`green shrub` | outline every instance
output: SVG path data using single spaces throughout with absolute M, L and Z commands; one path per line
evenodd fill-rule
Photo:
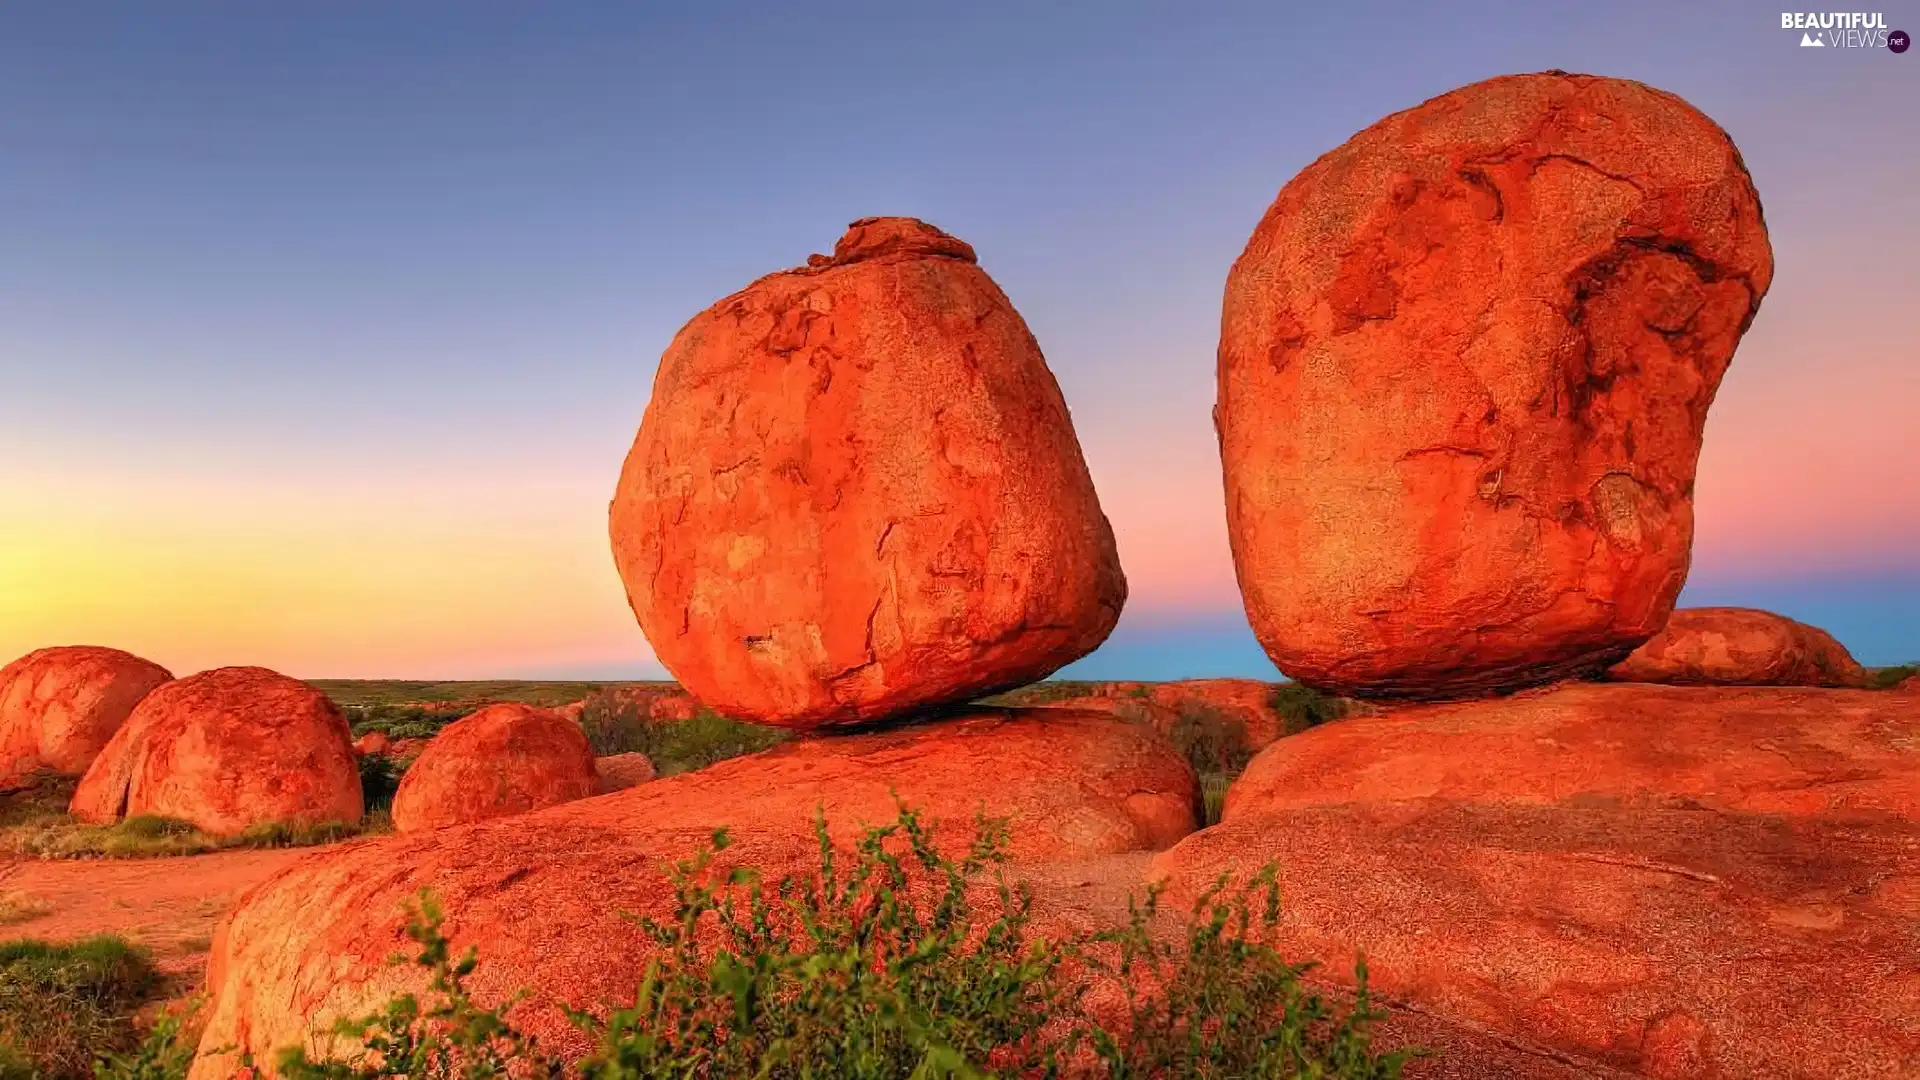
M 90 1075 L 96 1056 L 130 1049 L 139 1042 L 133 1018 L 137 1008 L 159 992 L 163 981 L 147 952 L 117 937 L 103 935 L 64 945 L 29 939 L 0 943 L 0 1048 L 0 1076 L 18 1073 L 24 1064 L 28 1075 L 56 1080 Z
M 431 738 L 448 725 L 478 710 L 478 706 L 430 710 L 420 705 L 371 704 L 343 708 L 354 736 L 358 737 L 373 732 L 380 732 L 395 740 L 410 738 Z
M 764 750 L 785 741 L 791 734 L 783 729 L 731 720 L 704 708 L 685 721 L 652 720 L 637 701 L 612 693 L 597 693 L 586 698 L 580 721 L 596 757 L 635 752 L 646 754 L 660 777 L 698 769 L 718 762 Z
M 198 1005 L 197 1001 L 188 1004 L 186 1010 L 166 1012 L 160 1015 L 131 1051 L 124 1053 L 104 1052 L 94 1066 L 94 1080 L 185 1080 L 195 1055 L 196 1043 L 183 1019 Z
M 1343 699 L 1322 693 L 1304 685 L 1289 682 L 1277 685 L 1272 694 L 1272 706 L 1282 719 L 1284 734 L 1296 734 L 1323 723 L 1342 718 L 1348 711 L 1348 703 Z
M 390 810 L 406 765 L 385 754 L 367 754 L 360 757 L 358 765 L 365 812 L 369 814 L 381 813 Z
M 1867 687 L 1871 689 L 1889 689 L 1916 675 L 1920 675 L 1920 662 L 1895 666 L 1868 669 Z
M 1031 932 L 1031 894 L 1005 881 L 1005 825 L 984 820 L 966 856 L 956 863 L 941 856 L 916 814 L 903 807 L 896 824 L 868 830 L 846 866 L 818 821 L 818 868 L 765 887 L 753 871 L 715 869 L 727 834 L 671 871 L 678 909 L 670 920 L 633 920 L 658 949 L 629 1006 L 605 1016 L 568 1013 L 595 1048 L 578 1063 L 554 1059 L 507 1020 L 508 1003 L 487 1010 L 473 1001 L 464 983 L 477 964 L 473 950 L 454 959 L 430 894 L 410 911 L 408 934 L 421 948 L 416 962 L 431 971 L 430 1005 L 403 994 L 372 1015 L 338 1024 L 334 1032 L 359 1047 L 315 1060 L 297 1046 L 282 1051 L 278 1066 L 287 1080 L 369 1080 L 388 1077 L 577 1076 L 583 1080 L 768 1078 L 874 1080 L 927 1077 L 1056 1076 L 1072 1064 L 1118 1080 L 1159 1076 L 1274 1077 L 1283 1080 L 1394 1080 L 1410 1052 L 1375 1054 L 1369 1042 L 1372 1012 L 1362 966 L 1355 1005 L 1342 1011 L 1319 998 L 1265 940 L 1278 922 L 1278 893 L 1271 867 L 1235 893 L 1225 878 L 1197 902 L 1182 945 L 1168 944 L 1151 931 L 1161 894 L 1151 890 L 1125 926 L 1073 942 L 1053 943 Z M 1125 985 L 1128 1016 L 1116 1033 L 1082 1008 L 1088 977 L 1118 979 Z M 971 899 L 988 885 L 989 909 L 975 912 Z

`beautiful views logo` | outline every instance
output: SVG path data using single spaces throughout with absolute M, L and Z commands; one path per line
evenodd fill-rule
M 1910 36 L 1903 30 L 1889 30 L 1883 13 L 1843 12 L 1788 12 L 1781 15 L 1781 28 L 1801 31 L 1801 47 L 1824 48 L 1884 48 L 1895 53 L 1904 53 L 1910 45 Z

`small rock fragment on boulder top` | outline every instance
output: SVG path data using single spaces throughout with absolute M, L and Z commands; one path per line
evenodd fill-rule
M 985 709 L 889 730 L 809 738 L 599 797 L 466 826 L 376 838 L 300 861 L 247 893 L 215 936 L 208 969 L 209 1008 L 193 1079 L 227 1078 L 240 1052 L 265 1060 L 281 1047 L 318 1038 L 334 1017 L 363 1015 L 402 990 L 424 990 L 424 970 L 387 961 L 407 946 L 405 904 L 430 884 L 447 913 L 445 928 L 456 954 L 474 944 L 482 958 L 467 984 L 484 1007 L 530 992 L 512 1014 L 517 1025 L 560 1054 L 589 1049 L 559 1007 L 594 1008 L 609 1000 L 630 1001 L 655 947 L 626 915 L 668 916 L 674 895 L 670 869 L 725 826 L 732 840 L 716 867 L 753 866 L 769 884 L 788 872 L 817 868 L 816 818 L 823 816 L 836 844 L 850 844 L 865 827 L 896 822 L 902 802 L 919 813 L 941 851 L 958 858 L 976 835 L 977 815 L 1007 820 L 1007 847 L 1015 863 L 1076 861 L 1165 849 L 1195 828 L 1196 778 L 1184 758 L 1154 733 L 1093 714 L 1057 709 Z
M 261 824 L 358 823 L 363 809 L 358 767 L 347 722 L 328 696 L 307 684 L 261 667 L 231 667 L 211 670 L 161 685 L 141 700 L 81 780 L 69 808 L 76 818 L 106 824 L 131 816 L 152 815 L 185 821 L 212 835 L 232 835 Z
M 396 831 L 416 831 L 516 814 L 591 796 L 600 790 L 592 751 L 579 725 L 549 710 L 515 702 L 488 706 L 441 729 L 403 775 L 393 801 L 392 816 Z
M 1746 685 L 1864 687 L 1866 672 L 1837 640 L 1823 630 L 1768 611 L 1733 607 L 1677 609 L 1663 630 L 1607 672 L 1615 681 L 1693 685 Z
M 1224 298 L 1215 417 L 1224 469 L 1230 544 L 1251 626 L 1272 660 L 1290 678 L 1344 695 L 1418 699 L 1472 696 L 1601 672 L 1664 626 L 1689 569 L 1694 475 L 1708 406 L 1771 280 L 1773 264 L 1759 200 L 1736 147 L 1714 122 L 1674 95 L 1625 80 L 1547 72 L 1477 82 L 1381 120 L 1308 166 L 1281 190 L 1231 271 Z
M 0 791 L 18 785 L 42 771 L 67 776 L 83 775 L 138 703 L 149 691 L 173 678 L 165 668 L 118 649 L 92 646 L 62 646 L 39 649 L 0 668 Z
M 873 722 L 1035 681 L 1098 647 L 1114 626 L 1125 598 L 1124 578 L 1063 398 L 1028 327 L 963 242 L 911 217 L 855 221 L 830 256 L 761 279 L 693 318 L 668 347 L 610 508 L 614 557 L 638 621 L 660 660 L 701 703 L 728 717 L 799 729 Z
M 599 780 L 599 791 L 606 792 L 624 790 L 652 780 L 656 774 L 653 764 L 645 754 L 636 752 L 625 753 L 596 757 L 595 770 Z

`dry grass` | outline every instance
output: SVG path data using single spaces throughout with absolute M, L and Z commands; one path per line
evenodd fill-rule
M 64 816 L 0 829 L 0 847 L 26 856 L 51 859 L 102 858 L 154 858 L 198 855 L 222 850 L 301 847 L 333 843 L 370 832 L 382 831 L 383 817 L 375 817 L 362 824 L 332 823 L 317 824 L 271 823 L 255 826 L 235 836 L 216 836 L 202 832 L 187 822 L 142 814 L 111 825 L 86 824 Z
M 19 890 L 0 891 L 0 925 L 9 926 L 31 921 L 49 913 L 53 910 L 53 905 L 42 898 Z

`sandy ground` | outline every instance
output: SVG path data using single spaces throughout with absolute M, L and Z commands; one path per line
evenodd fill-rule
M 14 894 L 49 908 L 44 914 L 0 927 L 0 939 L 27 937 L 67 940 L 105 932 L 117 933 L 151 948 L 159 965 L 171 976 L 198 984 L 216 923 L 241 893 L 283 867 L 315 850 L 309 849 L 245 850 L 177 858 L 93 860 L 10 860 L 0 865 L 0 895 Z

